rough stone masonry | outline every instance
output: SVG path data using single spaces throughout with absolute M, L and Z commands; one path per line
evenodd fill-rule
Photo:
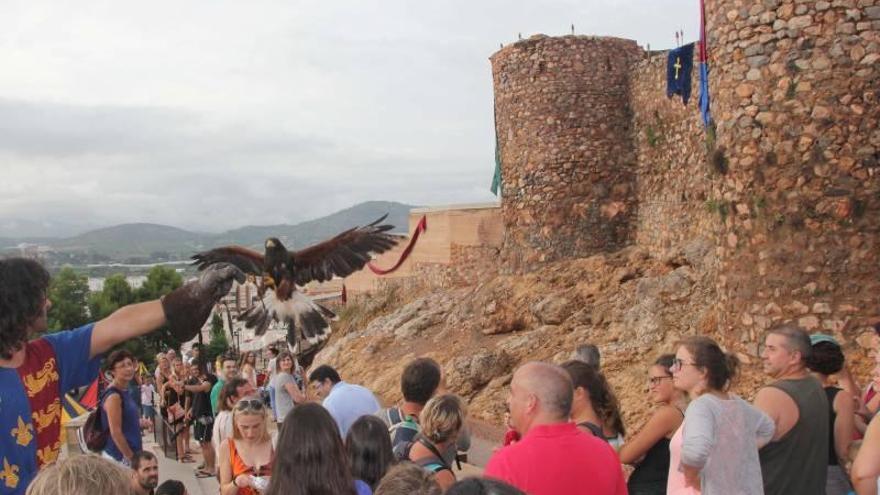
M 499 268 L 506 273 L 530 272 L 553 260 L 590 256 L 634 244 L 659 257 L 699 237 L 714 245 L 717 263 L 711 267 L 716 284 L 719 337 L 728 344 L 755 356 L 764 331 L 778 321 L 795 321 L 808 330 L 830 332 L 846 343 L 864 337 L 865 325 L 880 319 L 880 105 L 880 5 L 877 0 L 706 0 L 712 110 L 716 126 L 712 132 L 703 128 L 696 102 L 698 73 L 693 73 L 693 97 L 687 106 L 665 96 L 665 53 L 645 53 L 633 41 L 592 36 L 534 37 L 506 46 L 491 57 L 495 90 L 497 131 L 503 166 L 502 208 L 505 230 Z

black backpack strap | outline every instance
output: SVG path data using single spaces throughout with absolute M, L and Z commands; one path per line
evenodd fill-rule
M 101 408 L 105 400 L 111 395 L 115 393 L 120 395 L 120 399 L 122 396 L 122 392 L 117 388 L 113 386 L 108 386 L 102 393 L 100 400 Z
M 404 419 L 398 407 L 392 407 L 387 410 L 387 416 L 390 427 L 400 422 Z
M 417 465 L 433 473 L 437 473 L 441 471 L 448 470 L 451 472 L 451 469 L 445 463 L 441 458 L 431 457 L 427 457 L 414 462 Z
M 435 464 L 440 464 L 439 468 L 432 471 L 436 472 L 442 470 L 448 470 L 452 473 L 452 468 L 446 462 L 442 455 L 433 444 L 420 433 L 416 437 L 416 441 L 429 450 L 435 458 L 426 458 L 418 462 L 421 466 L 423 461 Z
M 605 437 L 601 427 L 589 421 L 585 421 L 577 424 L 577 426 L 584 427 L 588 429 L 593 435 L 599 438 L 608 441 Z

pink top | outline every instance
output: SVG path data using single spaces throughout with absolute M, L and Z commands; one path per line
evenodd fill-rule
M 681 459 L 681 452 L 683 441 L 682 428 L 683 424 L 677 430 L 671 439 L 669 444 L 670 454 L 670 465 L 667 486 L 667 495 L 700 495 L 700 490 L 686 486 L 684 473 L 679 470 Z

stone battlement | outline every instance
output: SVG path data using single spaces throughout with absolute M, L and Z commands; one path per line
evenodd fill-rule
M 700 120 L 698 59 L 694 61 L 691 99 L 686 107 L 679 98 L 665 98 L 666 53 L 644 53 L 633 40 L 592 36 L 532 37 L 502 48 L 492 56 L 497 133 L 502 161 L 502 214 L 504 229 L 500 263 L 501 273 L 521 273 L 538 269 L 546 262 L 612 251 L 635 244 L 656 256 L 665 256 L 697 238 L 714 245 L 719 328 L 736 329 L 730 340 L 749 343 L 776 321 L 794 320 L 809 329 L 841 335 L 880 317 L 877 295 L 880 291 L 880 128 L 880 6 L 876 0 L 837 0 L 831 1 L 767 0 L 748 6 L 737 0 L 706 0 L 712 111 L 717 128 L 708 133 Z

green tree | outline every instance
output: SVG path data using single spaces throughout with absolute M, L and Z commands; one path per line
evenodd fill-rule
M 211 341 L 205 347 L 206 362 L 213 362 L 217 356 L 225 352 L 229 349 L 229 345 L 225 330 L 224 330 L 221 316 L 217 313 L 213 313 L 211 321 Z
M 76 273 L 71 267 L 67 266 L 62 269 L 51 281 L 49 289 L 49 296 L 52 306 L 48 314 L 48 327 L 50 331 L 75 328 L 88 323 L 90 319 L 87 309 L 87 299 L 89 294 L 88 281 L 87 277 Z
M 89 312 L 94 320 L 99 320 L 108 316 L 119 308 L 132 303 L 134 300 L 134 292 L 123 274 L 113 274 L 105 279 L 102 291 L 94 292 L 89 296 L 88 301 Z
M 172 268 L 159 265 L 150 269 L 144 283 L 135 293 L 136 302 L 143 302 L 158 299 L 184 284 L 181 275 Z M 147 349 L 154 354 L 159 351 L 168 348 L 179 350 L 181 343 L 169 330 L 166 324 L 155 331 L 143 337 Z
M 183 282 L 181 275 L 172 268 L 160 265 L 151 268 L 148 273 L 147 278 L 143 285 L 137 291 L 137 301 L 147 301 L 159 298 L 164 295 L 181 286 Z

